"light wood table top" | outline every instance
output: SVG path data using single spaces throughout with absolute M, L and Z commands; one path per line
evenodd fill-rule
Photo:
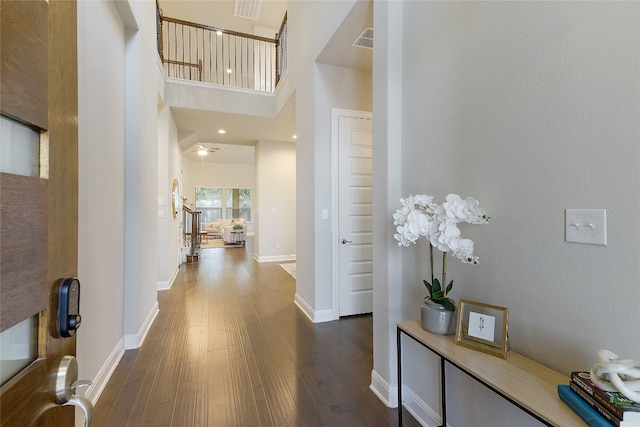
M 569 377 L 542 365 L 515 352 L 510 351 L 507 360 L 498 357 L 455 344 L 454 337 L 450 336 L 435 335 L 424 330 L 421 325 L 419 320 L 402 322 L 397 324 L 398 328 L 473 377 L 479 380 L 522 407 L 535 414 L 552 425 L 565 427 L 586 425 L 577 414 L 558 397 L 557 388 L 558 384 L 569 384 Z

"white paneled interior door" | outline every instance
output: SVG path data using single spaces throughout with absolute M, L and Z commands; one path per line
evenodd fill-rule
M 350 115 L 340 115 L 337 119 L 338 133 L 338 184 L 339 202 L 338 213 L 339 291 L 339 316 L 345 316 L 372 312 L 373 303 L 372 256 L 372 209 L 372 124 L 371 115 L 366 112 Z

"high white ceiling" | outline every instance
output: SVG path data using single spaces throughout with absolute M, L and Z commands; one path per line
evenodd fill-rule
M 371 0 L 359 0 L 317 58 L 317 62 L 343 67 L 371 71 L 372 65 L 373 51 L 370 49 L 352 46 L 354 42 L 366 27 L 373 28 L 373 5 Z
M 273 29 L 274 36 L 281 24 L 287 9 L 287 1 L 279 0 L 261 0 L 259 16 L 257 20 L 234 17 L 235 0 L 159 0 L 159 4 L 165 16 L 216 27 L 250 34 L 254 34 L 254 27 Z
M 208 148 L 218 148 L 218 151 L 213 153 L 209 152 L 206 156 L 199 156 L 197 153 L 197 145 L 184 151 L 183 154 L 183 158 L 192 162 L 200 163 L 223 163 L 246 164 L 254 164 L 255 158 L 255 150 L 253 146 L 213 143 L 205 143 L 204 146 Z
M 171 108 L 179 131 L 184 158 L 192 161 L 211 162 L 247 163 L 253 162 L 253 149 L 247 146 L 254 146 L 258 140 L 283 141 L 294 141 L 295 125 L 295 101 L 290 100 L 276 118 L 269 118 L 178 108 Z M 265 29 L 273 29 L 274 34 L 280 26 L 286 10 L 287 1 L 275 0 L 262 0 L 258 20 L 234 17 L 234 0 L 160 0 L 159 4 L 165 16 L 251 34 L 257 33 L 265 34 Z M 321 63 L 370 71 L 372 67 L 372 50 L 351 46 L 364 28 L 373 26 L 372 9 L 372 0 L 360 0 L 328 43 L 317 59 Z M 203 158 L 194 151 L 203 142 L 206 146 L 221 148 L 215 153 L 211 153 Z M 225 135 L 218 134 L 218 129 L 226 129 Z

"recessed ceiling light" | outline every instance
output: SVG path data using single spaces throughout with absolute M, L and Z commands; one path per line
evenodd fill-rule
M 223 129 L 219 129 L 218 132 L 220 134 L 225 134 L 226 132 L 227 131 Z
M 297 135 L 294 134 L 292 137 L 294 138 L 292 139 L 297 139 Z

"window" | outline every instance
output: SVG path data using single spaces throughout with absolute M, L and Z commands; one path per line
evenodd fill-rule
M 242 218 L 247 221 L 251 221 L 251 203 L 250 188 L 232 188 L 230 189 L 226 189 L 226 218 Z
M 36 359 L 38 352 L 38 333 L 39 317 L 37 313 L 36 315 L 23 321 L 0 333 L 0 384 L 4 385 L 12 377 L 25 368 Z
M 205 222 L 209 223 L 224 218 L 228 219 L 235 218 L 243 218 L 247 221 L 251 221 L 251 203 L 250 188 L 230 188 L 224 189 L 225 198 L 223 203 L 223 188 L 219 187 L 196 187 L 196 199 L 195 209 L 201 212 L 201 222 Z M 225 214 L 223 217 L 223 207 Z
M 213 222 L 222 218 L 222 188 L 196 187 L 196 210 L 201 211 L 201 222 Z

